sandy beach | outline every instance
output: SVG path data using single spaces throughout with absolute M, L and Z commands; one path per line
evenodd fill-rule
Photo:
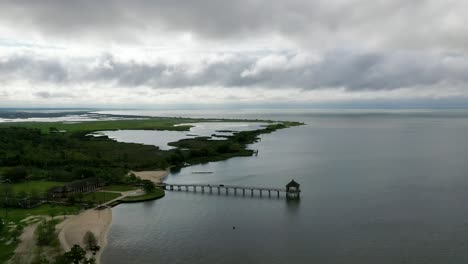
M 100 263 L 100 257 L 107 244 L 107 235 L 112 222 L 112 212 L 110 208 L 100 210 L 90 209 L 82 212 L 77 215 L 68 215 L 64 221 L 57 225 L 58 237 L 60 245 L 64 252 L 69 251 L 76 243 L 85 249 L 83 239 L 86 232 L 91 231 L 96 237 L 101 248 L 97 253 L 95 257 L 98 263 Z M 15 255 L 20 258 L 25 262 L 30 262 L 34 255 L 30 253 L 36 249 L 34 237 L 34 233 L 39 223 L 33 223 L 25 228 L 20 238 L 21 242 L 15 251 Z M 156 184 L 161 184 L 169 174 L 169 169 L 165 170 L 145 171 L 131 171 L 138 177 L 145 180 L 150 180 Z M 116 199 L 116 200 L 126 196 L 142 195 L 141 191 L 135 191 L 121 192 L 122 196 Z M 50 217 L 43 216 L 44 219 L 50 220 Z M 87 257 L 91 257 L 90 252 Z
M 165 178 L 169 175 L 169 169 L 164 170 L 144 171 L 131 171 L 131 173 L 136 174 L 134 175 L 144 180 L 150 180 L 156 184 L 159 184 L 163 182 Z
M 100 256 L 104 249 L 107 243 L 107 234 L 110 228 L 112 220 L 112 212 L 110 208 L 108 208 L 101 210 L 97 210 L 91 209 L 83 212 L 78 215 L 70 217 L 57 226 L 60 231 L 58 236 L 61 245 L 64 251 L 69 251 L 73 245 L 77 244 L 84 248 L 83 238 L 87 231 L 91 231 L 96 237 L 98 241 L 98 245 L 101 247 L 96 256 L 97 263 L 100 263 Z

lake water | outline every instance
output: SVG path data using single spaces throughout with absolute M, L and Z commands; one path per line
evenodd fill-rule
M 192 126 L 189 131 L 168 131 L 146 130 L 127 130 L 105 131 L 101 131 L 91 134 L 96 136 L 105 135 L 119 142 L 139 143 L 158 146 L 161 150 L 166 150 L 174 148 L 167 143 L 178 141 L 185 138 L 204 137 L 209 137 L 213 140 L 225 140 L 225 137 L 218 137 L 213 135 L 225 136 L 234 134 L 232 132 L 257 130 L 263 128 L 267 123 L 253 122 L 201 122 L 199 123 L 191 123 L 179 124 L 182 125 L 187 125 Z
M 241 113 L 205 114 L 210 117 L 231 117 L 283 119 L 303 121 L 308 125 L 281 130 L 261 136 L 262 140 L 250 147 L 259 150 L 258 157 L 245 157 L 190 167 L 168 177 L 167 182 L 275 186 L 282 187 L 293 178 L 301 184 L 302 193 L 299 202 L 288 202 L 283 198 L 229 196 L 205 193 L 167 192 L 163 199 L 144 203 L 119 205 L 113 209 L 113 222 L 109 235 L 109 243 L 103 254 L 103 263 L 221 263 L 347 263 L 393 264 L 398 263 L 468 263 L 468 113 L 462 111 L 372 112 L 360 111 L 324 113 L 295 111 L 288 113 Z M 212 171 L 212 174 L 192 174 L 198 171 Z

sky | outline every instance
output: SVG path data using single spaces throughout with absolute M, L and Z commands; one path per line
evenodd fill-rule
M 178 0 L 40 0 L 0 0 L 0 107 L 159 107 L 193 105 L 206 106 L 339 106 L 468 107 L 468 1 L 456 0 L 246 0 L 225 1 L 213 0 L 182 1 Z

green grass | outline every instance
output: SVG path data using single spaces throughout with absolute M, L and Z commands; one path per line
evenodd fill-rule
M 27 181 L 19 183 L 12 184 L 13 191 L 17 193 L 23 191 L 28 193 L 29 192 L 33 190 L 34 190 L 41 193 L 43 192 L 47 192 L 50 188 L 58 186 L 63 186 L 64 184 L 63 182 L 47 181 L 42 181 L 36 180 L 34 181 Z M 3 184 L 0 184 L 0 188 L 1 188 Z
M 13 222 L 14 224 L 23 228 L 26 224 L 19 221 L 29 216 L 43 215 L 50 216 L 77 214 L 79 212 L 80 208 L 76 206 L 64 206 L 46 205 L 42 205 L 35 208 L 29 209 L 9 208 L 7 212 L 6 222 L 8 223 Z M 19 241 L 6 245 L 5 243 L 11 239 L 11 235 L 8 231 L 4 231 L 0 236 L 6 240 L 0 242 L 0 263 L 6 263 L 13 255 L 15 249 Z M 1 208 L 1 218 L 5 220 L 5 208 Z
M 140 202 L 153 200 L 157 199 L 162 198 L 165 194 L 164 190 L 160 188 L 156 188 L 153 192 L 138 196 L 128 196 L 120 200 L 121 202 L 126 203 Z
M 188 118 L 166 117 L 151 117 L 153 118 L 139 119 L 113 120 L 101 121 L 88 121 L 77 123 L 47 122 L 28 122 L 0 123 L 0 127 L 15 127 L 36 128 L 46 133 L 49 133 L 49 128 L 54 127 L 60 130 L 64 130 L 68 132 L 93 131 L 126 129 L 137 130 L 162 130 L 183 131 L 187 131 L 192 126 L 174 126 L 184 123 L 211 122 L 264 122 L 271 123 L 271 120 L 260 120 L 238 119 L 200 119 Z
M 112 185 L 105 187 L 104 191 L 105 190 L 110 191 L 122 192 L 136 190 L 137 188 L 133 186 L 125 185 Z
M 181 123 L 192 122 L 199 122 L 202 120 L 183 118 L 149 118 L 151 119 L 131 120 L 120 120 L 98 121 L 89 121 L 78 123 L 45 122 L 31 122 L 9 123 L 1 123 L 0 126 L 9 127 L 14 127 L 37 128 L 46 133 L 49 133 L 49 128 L 54 127 L 60 130 L 64 130 L 68 132 L 92 131 L 111 130 L 126 129 L 139 130 L 141 129 L 146 130 L 165 130 L 184 131 L 188 130 L 191 126 L 173 126 Z
M 44 204 L 35 208 L 28 209 L 12 208 L 8 208 L 8 213 L 7 221 L 10 222 L 19 223 L 23 219 L 29 216 L 38 215 L 49 215 L 47 216 L 53 215 L 74 214 L 78 213 L 80 208 L 77 206 L 64 206 Z M 1 208 L 1 217 L 4 218 L 5 214 L 5 208 Z
M 99 204 L 104 203 L 117 198 L 121 196 L 121 195 L 117 193 L 105 192 L 93 192 L 95 193 L 90 193 L 85 195 L 83 199 L 83 201 L 93 202 Z
M 17 243 L 12 243 L 8 245 L 4 244 L 4 242 L 0 242 L 0 263 L 7 263 L 7 261 L 11 258 L 12 258 L 14 251 L 17 245 Z

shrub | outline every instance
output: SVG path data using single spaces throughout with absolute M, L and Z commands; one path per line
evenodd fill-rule
M 55 228 L 55 221 L 45 221 L 44 219 L 44 221 L 40 223 L 36 231 L 37 235 L 37 245 L 42 246 L 48 246 L 52 244 L 56 239 Z
M 143 189 L 144 189 L 146 193 L 150 193 L 154 191 L 155 190 L 155 186 L 154 183 L 148 180 L 144 180 L 143 183 Z
M 70 263 L 77 264 L 82 264 L 80 263 L 87 264 L 92 264 L 96 263 L 95 259 L 93 258 L 87 259 L 85 250 L 78 245 L 74 245 L 71 249 L 71 250 L 56 258 L 55 263 L 56 264 L 72 264 Z

